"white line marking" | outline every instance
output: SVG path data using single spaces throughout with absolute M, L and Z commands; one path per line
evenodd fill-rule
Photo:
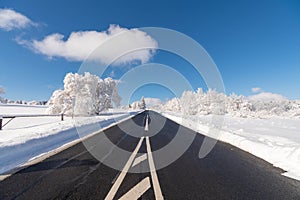
M 133 163 L 132 166 L 133 167 L 138 164 L 147 159 L 147 154 L 146 153 L 136 158 Z
M 114 197 L 117 191 L 126 175 L 137 153 L 141 146 L 142 142 L 144 138 L 145 137 L 141 137 L 138 144 L 125 165 L 122 171 L 113 185 L 106 197 L 105 200 L 112 200 Z
M 7 178 L 13 174 L 8 174 L 6 175 L 0 175 L 0 181 L 1 181 Z
M 142 196 L 151 186 L 149 177 L 147 177 L 145 178 L 131 189 L 124 195 L 120 198 L 118 199 L 121 200 L 136 200 Z
M 164 199 L 162 194 L 158 179 L 158 177 L 156 171 L 152 154 L 150 143 L 149 137 L 147 135 L 146 137 L 146 141 L 148 157 L 149 164 L 151 176 L 152 181 L 154 189 L 155 196 L 156 200 L 162 200 Z
M 148 131 L 149 130 L 148 119 L 149 116 L 147 114 L 146 118 L 145 129 L 145 131 Z

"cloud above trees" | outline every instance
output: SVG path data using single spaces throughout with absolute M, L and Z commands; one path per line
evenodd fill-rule
M 123 28 L 118 25 L 111 25 L 106 31 L 84 31 L 72 32 L 66 39 L 64 35 L 57 33 L 52 34 L 45 37 L 41 40 L 24 40 L 18 39 L 17 42 L 22 45 L 34 51 L 35 53 L 42 54 L 50 58 L 64 58 L 70 61 L 82 61 L 86 60 L 99 61 L 105 64 L 111 64 L 112 60 L 116 64 L 124 64 L 136 61 L 143 63 L 147 63 L 153 55 L 158 45 L 154 39 L 146 33 L 137 29 L 131 29 Z

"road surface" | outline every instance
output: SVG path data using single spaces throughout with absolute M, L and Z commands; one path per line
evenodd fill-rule
M 176 136 L 179 125 L 152 111 L 146 111 L 132 118 L 136 125 L 141 128 L 136 129 L 129 121 L 122 122 L 122 126 L 126 127 L 136 134 L 140 134 L 139 138 L 126 133 L 117 126 L 107 129 L 104 133 L 100 133 L 88 139 L 93 146 L 101 145 L 101 135 L 105 134 L 110 141 L 122 149 L 133 152 L 114 161 L 123 167 L 121 171 L 111 168 L 94 158 L 82 143 L 73 146 L 39 163 L 24 169 L 0 182 L 0 200 L 13 199 L 116 199 L 169 199 L 173 200 L 202 199 L 293 199 L 300 199 L 300 182 L 280 175 L 283 171 L 254 156 L 228 144 L 218 142 L 209 155 L 202 159 L 197 158 L 204 136 L 187 128 L 183 128 L 181 133 L 187 138 L 191 136 L 195 137 L 192 143 L 179 159 L 164 168 L 156 169 L 160 158 L 154 152 L 169 144 Z M 116 149 L 108 150 L 104 158 L 113 160 Z M 165 122 L 163 127 L 158 133 L 154 135 L 156 128 L 160 122 Z M 176 152 L 176 147 L 171 151 Z

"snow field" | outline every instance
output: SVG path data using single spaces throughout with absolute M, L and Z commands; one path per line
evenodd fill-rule
M 277 167 L 278 167 L 286 171 L 283 175 L 299 180 L 300 180 L 300 119 L 291 119 L 276 117 L 265 119 L 260 119 L 235 117 L 228 115 L 221 116 L 203 115 L 183 115 L 172 112 L 163 112 L 162 114 L 166 117 L 176 122 L 192 129 L 200 133 L 218 140 L 228 143 L 252 154 L 263 159 Z M 216 127 L 213 120 L 223 120 L 223 127 Z

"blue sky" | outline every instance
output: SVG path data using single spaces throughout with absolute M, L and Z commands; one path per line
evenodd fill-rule
M 300 1 L 247 1 L 243 0 L 229 1 L 171 1 L 121 1 L 61 1 L 55 0 L 47 1 L 29 0 L 25 1 L 11 0 L 1 0 L 0 9 L 11 9 L 27 17 L 32 22 L 24 27 L 12 28 L 8 30 L 0 26 L 0 85 L 5 88 L 6 93 L 3 97 L 15 100 L 48 100 L 53 91 L 63 86 L 63 78 L 67 72 L 77 72 L 82 62 L 62 57 L 50 57 L 34 51 L 19 41 L 41 41 L 47 36 L 58 33 L 64 35 L 65 41 L 72 32 L 87 31 L 106 31 L 112 23 L 128 29 L 142 27 L 162 27 L 176 30 L 185 34 L 192 38 L 202 45 L 214 60 L 221 73 L 227 93 L 234 93 L 248 96 L 253 94 L 251 88 L 258 87 L 267 92 L 277 93 L 291 99 L 300 99 L 300 9 Z M 196 75 L 186 62 L 162 52 L 157 52 L 149 61 L 167 64 L 186 76 L 192 84 L 193 88 L 204 87 L 203 80 Z M 136 91 L 133 98 L 137 100 L 141 95 L 160 98 L 164 100 L 170 97 L 170 92 L 155 85 L 149 86 Z M 120 67 L 116 67 L 114 77 L 118 79 L 122 71 Z

